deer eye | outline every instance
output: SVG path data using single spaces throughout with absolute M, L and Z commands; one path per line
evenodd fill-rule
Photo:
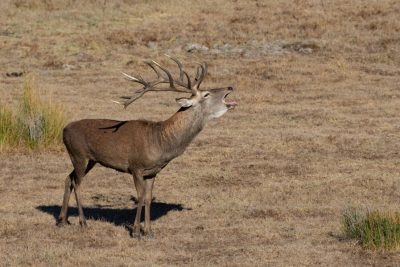
M 206 98 L 210 96 L 210 93 L 207 93 L 203 96 Z

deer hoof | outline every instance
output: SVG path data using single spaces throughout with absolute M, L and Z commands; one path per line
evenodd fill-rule
M 139 232 L 135 231 L 133 231 L 131 235 L 132 237 L 133 238 L 139 240 L 141 239 L 141 234 L 139 230 Z
M 56 224 L 56 226 L 61 227 L 66 225 L 70 225 L 71 224 L 68 220 L 64 219 L 57 219 Z
M 147 240 L 151 240 L 155 239 L 155 236 L 153 232 L 151 231 L 147 232 L 144 233 L 144 238 Z
M 84 221 L 81 221 L 79 222 L 81 227 L 83 228 L 87 228 L 87 224 L 85 219 Z
M 136 239 L 140 240 L 142 234 L 142 230 L 140 225 L 133 225 L 133 227 L 129 229 L 131 237 L 135 238 Z

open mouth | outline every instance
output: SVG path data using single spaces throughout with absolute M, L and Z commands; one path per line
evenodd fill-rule
M 232 100 L 228 100 L 227 97 L 230 94 L 228 93 L 224 96 L 223 103 L 228 107 L 226 108 L 231 109 L 235 108 L 238 105 L 236 101 Z

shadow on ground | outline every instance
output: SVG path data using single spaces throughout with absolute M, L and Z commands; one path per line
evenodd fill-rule
M 85 207 L 84 210 L 85 217 L 89 220 L 98 220 L 112 223 L 118 226 L 124 226 L 132 224 L 134 220 L 136 212 L 136 208 L 115 208 L 103 207 L 99 206 L 97 207 Z M 159 202 L 153 202 L 151 205 L 151 220 L 153 221 L 165 215 L 171 211 L 176 211 L 191 210 L 191 208 L 186 208 L 181 204 L 175 204 Z M 35 208 L 41 211 L 50 214 L 57 220 L 60 212 L 61 206 L 55 205 L 42 205 Z M 69 207 L 68 212 L 69 216 L 78 216 L 78 209 L 75 207 Z M 142 212 L 142 218 L 144 213 Z

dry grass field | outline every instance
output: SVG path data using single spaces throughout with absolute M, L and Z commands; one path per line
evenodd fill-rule
M 150 93 L 125 109 L 109 101 L 130 93 L 134 86 L 122 77 L 121 72 L 151 74 L 142 61 L 152 58 L 169 65 L 163 54 L 168 53 L 177 57 L 194 69 L 196 61 L 209 62 L 209 74 L 201 87 L 235 86 L 236 90 L 229 98 L 238 100 L 240 106 L 208 125 L 182 156 L 171 162 L 156 178 L 152 214 L 155 240 L 138 240 L 130 237 L 126 225 L 133 223 L 135 190 L 131 176 L 98 166 L 86 176 L 82 187 L 83 199 L 89 227 L 84 231 L 79 228 L 75 199 L 71 198 L 71 225 L 61 228 L 54 226 L 62 200 L 64 180 L 72 167 L 64 148 L 35 152 L 13 151 L 0 154 L 0 266 L 352 266 L 400 266 L 400 254 L 396 252 L 365 250 L 354 241 L 343 238 L 341 223 L 342 210 L 349 206 L 360 206 L 388 210 L 398 210 L 400 201 L 400 2 L 395 0 L 306 0 L 251 0 L 155 1 L 133 0 L 68 0 L 3 0 L 0 4 L 0 105 L 13 105 L 20 96 L 26 75 L 34 75 L 39 87 L 64 107 L 68 121 L 86 118 L 139 119 L 164 120 L 177 110 L 174 93 Z

